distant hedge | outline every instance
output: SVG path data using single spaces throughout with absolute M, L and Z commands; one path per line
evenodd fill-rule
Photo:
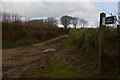
M 43 41 L 56 37 L 61 35 L 66 34 L 70 31 L 67 29 L 60 28 L 56 26 L 46 26 L 26 24 L 18 23 L 2 23 L 2 41 L 3 45 L 2 46 L 3 48 L 7 48 L 19 46 L 29 44 Z

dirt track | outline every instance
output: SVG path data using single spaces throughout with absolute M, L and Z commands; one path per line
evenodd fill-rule
M 4 54 L 2 56 L 3 60 L 3 77 L 6 78 L 22 78 L 27 71 L 31 72 L 32 74 L 41 73 L 43 72 L 46 67 L 47 69 L 48 61 L 55 53 L 61 49 L 62 49 L 63 45 L 63 43 L 65 39 L 63 39 L 60 41 L 52 45 L 45 46 L 43 45 L 54 40 L 58 39 L 62 37 L 67 37 L 67 35 L 63 35 L 63 36 L 58 37 L 51 40 L 50 40 L 43 42 L 39 43 L 26 46 L 19 47 L 10 49 L 4 49 L 2 53 Z M 43 53 L 42 51 L 47 49 L 51 49 L 50 48 L 56 49 L 56 51 L 55 52 L 51 52 Z

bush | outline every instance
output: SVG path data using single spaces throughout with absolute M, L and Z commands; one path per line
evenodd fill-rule
M 72 29 L 69 34 L 69 39 L 65 42 L 67 43 L 65 43 L 67 47 L 75 47 L 76 49 L 76 53 L 77 53 L 81 54 L 85 56 L 89 56 L 90 57 L 91 55 L 91 59 L 93 59 L 97 58 L 98 54 L 99 44 L 99 32 L 98 30 L 100 29 L 96 28 L 82 28 L 78 29 Z M 117 40 L 119 35 L 117 29 L 115 28 L 109 27 L 105 27 L 104 30 L 104 35 L 103 39 L 104 37 L 104 43 L 103 41 L 104 45 L 103 44 L 104 48 L 104 54 L 109 54 L 107 53 L 111 54 L 115 54 L 118 53 L 118 49 L 119 49 L 118 45 L 119 41 Z M 119 45 L 120 47 L 120 44 Z
M 43 25 L 45 26 L 41 25 L 43 26 L 39 25 L 40 26 L 36 25 L 27 24 L 17 23 L 7 23 L 3 22 L 2 25 L 2 34 L 3 48 L 15 47 L 16 46 L 29 44 L 43 41 L 56 37 L 61 35 L 66 34 L 66 32 L 69 30 L 66 30 L 59 28 L 55 26 L 49 26 Z

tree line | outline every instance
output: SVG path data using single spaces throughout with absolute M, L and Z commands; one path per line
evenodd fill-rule
M 71 25 L 75 28 L 77 28 L 77 26 L 79 26 L 83 28 L 87 25 L 88 25 L 88 21 L 83 18 L 74 17 L 66 15 L 61 17 L 59 20 L 53 17 L 49 17 L 45 19 L 38 19 L 30 20 L 23 22 L 22 21 L 22 16 L 17 14 L 12 14 L 4 12 L 0 13 L 3 15 L 1 16 L 2 22 L 7 23 L 17 22 L 22 23 L 36 24 L 39 25 L 51 25 L 58 26 L 59 23 L 63 25 L 65 27 L 63 28 L 68 28 L 69 25 Z
M 3 16 L 0 16 L 0 17 L 3 23 L 4 22 L 8 23 L 15 22 L 21 22 L 21 20 L 22 16 L 17 14 L 13 14 L 5 12 L 0 12 L 0 14 Z
M 80 18 L 80 19 L 76 17 L 67 16 L 66 14 L 66 16 L 62 16 L 60 19 L 61 24 L 65 27 L 63 28 L 67 28 L 69 25 L 73 25 L 74 29 L 75 28 L 78 26 L 82 27 L 83 28 L 87 25 L 88 25 L 87 19 L 86 21 L 84 18 Z

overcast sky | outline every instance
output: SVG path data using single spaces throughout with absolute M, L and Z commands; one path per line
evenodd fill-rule
M 2 7 L 4 12 L 5 11 L 15 13 L 22 14 L 24 16 L 32 18 L 45 17 L 60 17 L 64 15 L 69 15 L 79 17 L 94 17 L 98 16 L 99 11 L 98 11 L 94 5 L 91 4 L 93 3 L 87 2 L 5 2 L 7 3 L 3 3 Z
M 0 5 L 2 4 L 2 8 L 0 8 L 0 10 L 7 12 L 17 13 L 25 17 L 25 18 L 29 18 L 31 19 L 36 18 L 51 17 L 60 18 L 62 16 L 67 15 L 75 17 L 85 18 L 89 20 L 89 22 L 91 25 L 95 23 L 98 20 L 100 12 L 102 12 L 103 8 L 108 11 L 110 12 L 114 12 L 117 11 L 117 5 L 116 5 L 119 0 L 2 0 L 2 2 L 1 1 Z

